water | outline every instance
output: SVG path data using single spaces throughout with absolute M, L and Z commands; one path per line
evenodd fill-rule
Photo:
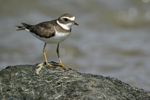
M 70 13 L 76 16 L 76 22 L 79 23 L 79 26 L 73 26 L 71 35 L 64 42 L 60 44 L 60 55 L 63 62 L 65 66 L 75 69 L 80 72 L 97 74 L 105 76 L 115 77 L 123 81 L 139 88 L 150 90 L 150 81 L 149 79 L 150 75 L 149 71 L 150 71 L 150 12 L 150 1 L 143 0 L 139 1 L 135 0 L 103 0 L 99 1 L 95 0 L 89 0 L 83 1 L 79 0 L 73 1 L 66 0 L 60 1 L 56 0 L 54 1 L 44 0 L 46 1 L 34 0 L 30 1 L 28 0 L 24 1 L 14 0 L 7 1 L 5 0 L 1 0 L 0 3 L 0 57 L 1 69 L 2 69 L 9 65 L 28 64 L 33 64 L 37 63 L 44 62 L 44 59 L 42 51 L 44 44 L 43 42 L 37 39 L 29 33 L 25 31 L 17 31 L 15 25 L 22 25 L 19 23 L 23 22 L 31 24 L 36 24 L 40 22 L 45 21 L 52 20 L 59 17 L 62 13 Z M 48 44 L 46 48 L 47 57 L 49 61 L 58 61 L 56 50 L 57 45 L 53 44 Z

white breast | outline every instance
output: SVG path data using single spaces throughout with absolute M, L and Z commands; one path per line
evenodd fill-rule
M 48 38 L 40 37 L 33 33 L 32 34 L 32 35 L 41 40 L 45 42 L 45 43 L 49 43 L 56 44 L 61 43 L 63 41 L 69 36 L 70 32 L 66 33 L 57 32 L 56 30 L 55 36 Z

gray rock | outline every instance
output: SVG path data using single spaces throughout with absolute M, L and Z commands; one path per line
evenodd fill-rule
M 60 67 L 55 65 L 56 63 L 52 62 L 54 63 L 53 67 L 51 67 L 43 65 L 39 66 L 35 65 L 25 65 L 9 66 L 1 71 L 0 72 L 0 100 L 150 100 L 150 92 L 142 89 L 139 89 L 128 84 L 124 83 L 119 80 L 115 78 L 105 77 L 98 75 L 87 74 L 83 74 L 69 68 L 70 69 L 64 69 Z

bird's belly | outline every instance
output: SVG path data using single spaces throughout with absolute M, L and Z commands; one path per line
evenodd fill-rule
M 37 34 L 32 33 L 32 35 L 41 40 L 45 42 L 45 43 L 49 43 L 56 44 L 60 43 L 66 39 L 69 35 L 71 33 L 58 33 L 56 32 L 55 36 L 48 38 L 41 37 L 36 35 Z

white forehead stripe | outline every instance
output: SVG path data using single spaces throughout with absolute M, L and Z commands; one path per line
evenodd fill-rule
M 66 18 L 72 21 L 76 20 L 75 19 L 74 15 L 73 17 L 63 17 L 61 18 Z

